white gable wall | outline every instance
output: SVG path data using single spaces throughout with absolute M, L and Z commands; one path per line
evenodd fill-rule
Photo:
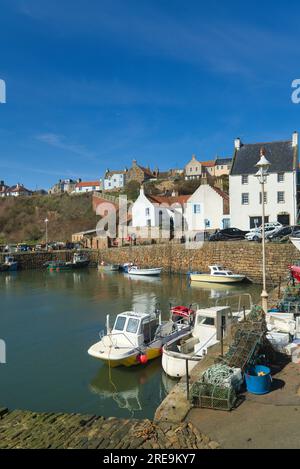
M 218 229 L 223 228 L 223 219 L 230 219 L 230 215 L 223 215 L 223 199 L 213 188 L 206 184 L 202 184 L 188 200 L 186 210 L 186 220 L 189 231 L 201 231 L 207 229 Z M 195 213 L 195 205 L 200 205 L 200 213 Z M 206 220 L 209 224 L 209 227 L 206 223 Z

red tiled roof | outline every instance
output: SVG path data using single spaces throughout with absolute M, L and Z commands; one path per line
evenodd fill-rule
M 215 166 L 215 161 L 207 161 L 205 162 L 201 162 L 201 165 L 204 166 L 211 167 Z
M 83 182 L 77 183 L 75 187 L 87 187 L 100 186 L 100 181 L 86 181 L 88 182 Z
M 211 186 L 215 191 L 216 192 L 224 199 L 227 200 L 229 200 L 229 195 L 225 192 L 218 188 L 213 186 Z
M 145 197 L 149 198 L 147 199 L 155 203 L 172 205 L 173 204 L 178 203 L 182 205 L 184 205 L 188 200 L 191 196 L 192 195 L 172 196 L 168 197 L 164 196 L 154 196 L 150 195 Z

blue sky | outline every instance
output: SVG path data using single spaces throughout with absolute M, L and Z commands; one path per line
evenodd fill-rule
M 299 130 L 300 105 L 291 102 L 291 82 L 300 76 L 300 60 L 298 2 L 251 1 L 149 0 L 0 0 L 0 79 L 5 79 L 7 87 L 7 103 L 0 106 L 0 177 L 9 183 L 22 182 L 30 188 L 48 188 L 61 177 L 80 177 L 87 180 L 101 177 L 105 168 L 116 169 L 130 165 L 134 157 L 143 165 L 157 166 L 162 169 L 184 165 L 194 152 L 202 160 L 233 155 L 233 139 L 239 136 L 246 142 L 266 141 L 289 138 L 294 130 Z

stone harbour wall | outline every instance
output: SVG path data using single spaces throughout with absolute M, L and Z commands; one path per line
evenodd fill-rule
M 168 245 L 137 246 L 103 250 L 95 254 L 98 260 L 102 260 L 113 263 L 136 262 L 140 267 L 163 267 L 164 271 L 168 273 L 177 273 L 184 274 L 190 271 L 208 271 L 208 266 L 216 263 L 221 264 L 239 274 L 244 274 L 251 280 L 256 283 L 262 283 L 262 249 L 261 244 L 245 242 L 206 242 L 198 249 L 188 249 L 183 245 L 169 243 Z M 280 281 L 285 280 L 288 274 L 288 267 L 291 263 L 300 258 L 300 252 L 291 244 L 284 244 L 266 243 L 266 252 L 267 280 L 269 284 L 276 285 Z
M 185 274 L 189 271 L 208 271 L 208 266 L 217 263 L 221 264 L 237 273 L 244 274 L 255 283 L 262 283 L 262 263 L 261 244 L 238 241 L 236 242 L 205 242 L 199 249 L 189 249 L 183 244 L 175 244 L 171 243 L 159 245 L 119 247 L 96 250 L 88 250 L 92 265 L 103 260 L 109 263 L 117 263 L 134 262 L 143 267 L 163 267 L 165 273 L 174 273 Z M 280 280 L 284 281 L 288 274 L 288 266 L 293 262 L 300 259 L 300 252 L 291 244 L 266 243 L 266 250 L 267 278 L 269 284 L 275 286 Z M 25 270 L 42 268 L 44 263 L 51 260 L 70 260 L 73 254 L 69 251 L 22 253 L 14 254 L 15 259 L 19 261 L 20 268 Z M 4 261 L 5 254 L 0 254 L 0 262 Z

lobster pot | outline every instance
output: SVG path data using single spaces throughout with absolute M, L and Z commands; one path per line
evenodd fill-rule
M 208 408 L 218 410 L 224 410 L 229 411 L 233 409 L 236 403 L 237 397 L 235 391 L 233 387 L 223 387 L 205 383 L 201 382 L 195 382 L 191 388 L 190 399 L 192 407 L 204 408 Z

